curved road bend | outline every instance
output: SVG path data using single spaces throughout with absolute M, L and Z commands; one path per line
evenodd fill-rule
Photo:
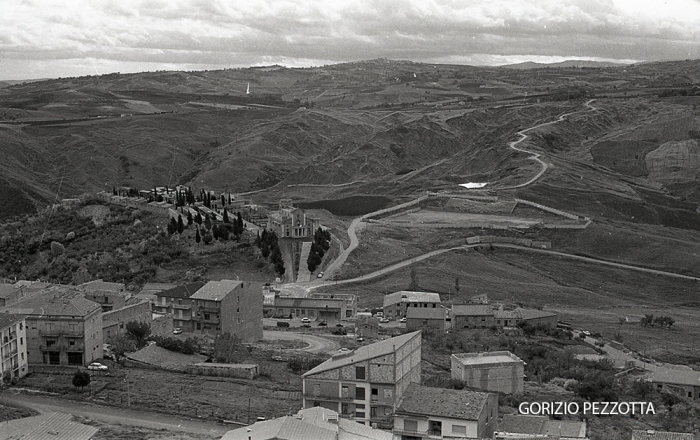
M 532 184 L 544 174 L 548 168 L 548 166 L 544 161 L 540 159 L 540 154 L 535 152 L 516 147 L 516 145 L 526 140 L 529 136 L 524 133 L 544 126 L 558 123 L 563 121 L 567 117 L 573 114 L 581 112 L 581 110 L 560 115 L 556 120 L 536 125 L 518 132 L 516 133 L 522 137 L 516 141 L 514 141 L 509 143 L 509 147 L 514 150 L 527 153 L 533 155 L 528 158 L 540 163 L 542 167 L 540 171 L 531 179 L 524 183 L 502 188 L 500 189 L 517 189 Z M 598 109 L 589 104 L 595 100 L 592 99 L 583 104 L 591 110 L 596 110 Z
M 198 434 L 207 434 L 217 438 L 236 427 L 220 425 L 215 422 L 195 420 L 176 416 L 151 412 L 75 401 L 43 395 L 21 394 L 8 390 L 0 392 L 3 400 L 13 404 L 31 408 L 41 413 L 54 412 L 68 413 L 77 416 L 112 424 L 118 424 L 155 429 L 166 429 L 172 431 L 184 432 Z
M 265 330 L 263 333 L 263 339 L 272 341 L 277 340 L 299 340 L 309 344 L 307 347 L 300 349 L 311 353 L 324 353 L 331 352 L 339 348 L 339 344 L 335 341 L 314 335 L 291 332 Z M 288 349 L 286 350 L 297 351 L 297 349 Z

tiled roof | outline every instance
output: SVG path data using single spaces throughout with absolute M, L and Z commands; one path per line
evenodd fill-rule
M 72 417 L 70 414 L 54 413 L 53 414 L 43 421 L 43 422 L 21 437 L 22 440 L 90 440 L 100 429 L 93 426 L 86 425 L 72 421 Z
M 102 291 L 123 292 L 125 289 L 125 285 L 121 283 L 106 282 L 100 279 L 101 280 L 95 280 L 85 283 L 79 286 L 89 291 L 95 291 L 97 290 Z
M 515 311 L 505 310 L 498 310 L 494 312 L 494 318 L 497 319 L 521 319 L 521 315 L 519 313 Z
M 501 432 L 517 434 L 544 434 L 545 424 L 548 419 L 548 416 L 524 415 L 505 414 L 498 425 L 497 431 Z
M 439 293 L 410 291 L 399 291 L 384 296 L 383 305 L 384 307 L 403 302 L 425 302 L 440 303 L 440 298 Z
M 696 438 L 694 434 L 690 433 L 666 432 L 656 431 L 651 431 L 633 430 L 631 440 L 695 440 Z
M 195 282 L 183 285 L 170 289 L 158 292 L 157 296 L 163 297 L 184 298 L 188 298 L 194 294 L 198 290 L 206 284 L 203 282 Z
M 20 321 L 24 319 L 23 315 L 12 314 L 6 313 L 0 313 L 0 329 L 3 329 Z
M 266 421 L 258 422 L 252 425 L 227 432 L 220 440 L 248 440 L 252 438 L 256 440 L 337 440 L 337 433 L 333 430 L 315 425 L 290 416 L 288 416 Z
M 241 281 L 229 280 L 222 280 L 220 281 L 209 281 L 204 286 L 199 289 L 190 297 L 191 299 L 212 300 L 221 300 L 242 283 Z
M 672 369 L 664 368 L 654 372 L 652 376 L 652 382 L 666 383 L 671 384 L 696 386 L 700 387 L 700 371 L 690 370 Z
M 467 390 L 460 390 L 426 387 L 411 383 L 397 405 L 396 413 L 407 413 L 420 415 L 451 418 L 463 420 L 478 420 L 480 415 L 486 404 L 489 393 Z
M 142 288 L 142 292 L 145 291 L 161 291 L 171 289 L 177 287 L 177 284 L 171 283 L 146 283 Z
M 0 283 L 0 298 L 7 298 L 11 296 L 17 289 L 14 284 L 12 284 Z
M 452 313 L 453 317 L 460 316 L 493 316 L 494 312 L 493 308 L 489 305 L 452 305 Z
M 582 421 L 568 420 L 547 420 L 545 424 L 545 429 L 544 434 L 569 438 L 585 438 L 586 432 L 586 422 Z
M 392 338 L 387 339 L 368 345 L 362 346 L 351 352 L 342 356 L 336 355 L 302 375 L 305 376 L 310 376 L 321 372 L 335 369 L 344 366 L 353 364 L 378 357 L 387 355 L 394 352 L 398 348 L 403 346 L 422 332 L 416 331 Z
M 408 307 L 406 313 L 406 319 L 445 319 L 446 315 L 445 309 L 441 307 L 437 308 L 411 307 Z
M 101 310 L 101 306 L 95 302 L 78 295 L 73 295 L 73 292 L 48 291 L 48 292 L 31 297 L 4 308 L 3 311 L 27 315 L 70 316 L 79 316 L 83 317 L 93 312 L 97 309 Z

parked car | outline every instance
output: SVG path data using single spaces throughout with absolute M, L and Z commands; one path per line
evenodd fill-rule
M 340 323 L 338 323 L 337 322 L 336 327 L 342 327 L 344 326 Z
M 320 321 L 318 324 L 318 326 L 327 326 L 327 322 L 325 321 Z
M 276 325 L 278 326 L 276 327 L 290 327 L 290 323 L 288 322 L 277 321 Z
M 288 360 L 286 357 L 281 356 L 277 355 L 273 355 L 272 358 L 273 361 L 277 361 L 284 362 Z
M 351 351 L 350 349 L 343 347 L 339 349 L 338 348 L 338 353 L 347 353 Z
M 173 330 L 173 334 L 180 334 L 182 333 L 182 329 L 178 327 Z
M 365 341 L 364 340 L 364 337 L 358 337 L 357 336 L 356 341 L 361 342 Z
M 309 323 L 305 323 L 301 325 L 303 326 L 301 327 L 310 328 L 311 326 L 311 324 Z
M 391 321 L 387 318 L 380 318 L 379 321 L 381 323 L 388 323 Z
M 301 322 L 304 323 L 309 323 L 312 321 L 307 317 L 305 317 L 301 319 Z
M 106 371 L 108 370 L 108 366 L 95 362 L 90 364 L 87 367 L 88 370 L 99 371 Z
M 399 321 L 399 322 L 404 323 L 406 323 L 406 318 L 404 317 L 405 318 L 401 318 Z
M 324 274 L 324 272 L 320 272 L 317 276 L 317 278 L 322 278 Z

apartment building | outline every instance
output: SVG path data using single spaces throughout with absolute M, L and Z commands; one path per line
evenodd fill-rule
M 348 418 L 367 425 L 376 423 L 379 428 L 392 429 L 395 404 L 411 383 L 420 383 L 421 374 L 421 332 L 413 332 L 361 347 L 349 352 L 336 354 L 331 358 L 303 375 L 303 408 L 311 408 L 319 406 L 338 412 L 341 417 Z
M 42 293 L 2 309 L 5 312 L 25 315 L 26 322 L 27 356 L 29 364 L 69 365 L 86 365 L 102 357 L 103 336 L 102 331 L 102 309 L 100 305 L 83 297 L 76 291 L 64 287 L 54 286 Z
M 5 313 L 0 314 L 0 377 L 5 381 L 23 377 L 28 373 L 27 361 L 28 363 L 26 331 L 26 322 L 24 316 Z
M 186 332 L 192 332 L 195 327 L 193 316 L 192 309 L 195 301 L 189 298 L 206 283 L 203 282 L 194 282 L 161 291 L 155 293 L 156 299 L 152 306 L 155 313 L 164 314 L 168 314 L 173 316 L 173 326 L 181 329 Z

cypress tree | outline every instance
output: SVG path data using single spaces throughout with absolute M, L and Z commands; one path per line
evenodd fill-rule
M 223 221 L 225 223 L 230 223 L 229 217 L 228 216 L 228 212 L 226 208 L 224 208 Z
M 243 231 L 243 226 L 244 226 L 242 218 L 240 211 L 237 214 L 237 221 L 239 230 Z
M 192 225 L 193 223 L 193 218 L 190 210 L 188 210 L 187 213 L 187 217 L 188 227 Z
M 194 219 L 194 221 L 199 225 L 203 224 L 202 223 L 202 218 L 200 213 L 198 211 Z
M 184 230 L 184 224 L 181 215 L 178 215 L 177 226 L 177 232 L 180 234 L 182 234 Z
M 195 240 L 198 245 L 201 241 L 201 238 L 198 226 L 196 229 L 196 233 Z

